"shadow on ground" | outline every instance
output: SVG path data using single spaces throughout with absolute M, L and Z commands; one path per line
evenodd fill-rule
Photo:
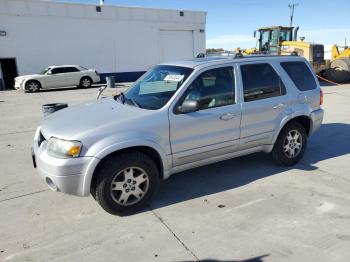
M 331 123 L 322 125 L 319 131 L 314 134 L 309 141 L 309 146 L 301 162 L 297 165 L 289 168 L 277 166 L 273 163 L 269 154 L 262 153 L 258 153 L 221 162 L 197 168 L 176 174 L 163 182 L 158 193 L 150 205 L 151 209 L 156 209 L 188 200 L 229 190 L 243 186 L 257 180 L 283 172 L 291 169 L 308 171 L 318 169 L 314 165 L 319 162 L 328 159 L 348 154 L 350 153 L 350 141 L 349 137 L 350 131 L 350 124 Z
M 250 259 L 242 260 L 219 260 L 211 259 L 207 259 L 199 260 L 202 262 L 263 262 L 263 258 L 270 256 L 268 255 L 263 255 L 261 256 L 255 257 Z M 189 261 L 180 261 L 183 262 L 191 262 Z M 178 262 L 180 262 L 179 260 Z

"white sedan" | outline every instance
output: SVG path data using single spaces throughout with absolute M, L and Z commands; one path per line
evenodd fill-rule
M 81 66 L 75 65 L 63 65 L 59 66 L 50 66 L 45 69 L 41 73 L 32 75 L 27 75 L 16 77 L 14 85 L 15 88 L 31 92 L 36 92 L 41 89 L 73 86 L 77 86 L 85 88 L 89 88 L 92 84 L 100 81 L 100 78 L 96 70 L 91 69 L 87 69 Z

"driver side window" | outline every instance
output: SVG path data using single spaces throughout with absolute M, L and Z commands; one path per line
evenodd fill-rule
M 197 101 L 199 106 L 199 110 L 228 105 L 234 104 L 235 98 L 235 93 L 234 74 L 233 67 L 223 67 L 206 71 L 198 76 L 192 83 L 186 92 L 184 101 L 187 100 L 192 100 Z

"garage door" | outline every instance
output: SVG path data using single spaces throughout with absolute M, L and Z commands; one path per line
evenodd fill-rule
M 193 31 L 169 30 L 160 30 L 160 52 L 161 50 L 160 58 L 161 62 L 189 59 L 193 58 L 194 55 L 193 50 L 194 43 L 193 42 Z

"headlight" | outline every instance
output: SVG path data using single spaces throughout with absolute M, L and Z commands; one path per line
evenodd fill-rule
M 53 137 L 49 139 L 47 147 L 48 154 L 55 157 L 62 158 L 78 157 L 80 153 L 82 147 L 82 143 L 78 141 L 69 141 L 56 138 Z

